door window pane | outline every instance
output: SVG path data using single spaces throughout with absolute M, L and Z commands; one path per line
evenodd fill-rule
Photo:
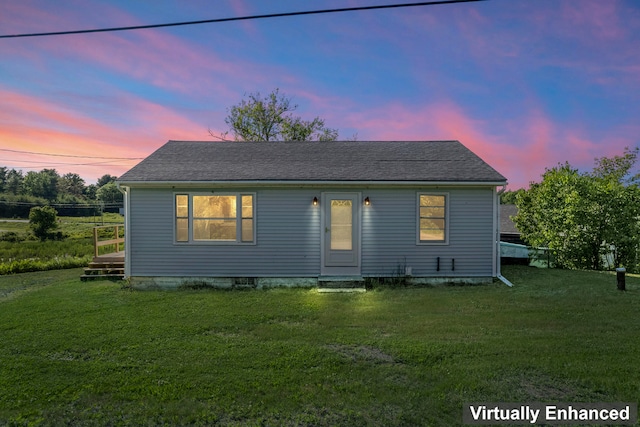
M 330 214 L 331 222 L 330 234 L 331 232 L 330 244 L 331 250 L 352 250 L 352 231 L 353 211 L 352 200 L 331 200 L 331 210 Z

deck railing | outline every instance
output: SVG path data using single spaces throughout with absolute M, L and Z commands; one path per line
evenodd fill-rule
M 98 226 L 93 228 L 94 244 L 94 256 L 97 257 L 108 253 L 119 252 L 124 249 L 125 238 L 120 236 L 120 228 L 124 229 L 124 224 L 118 224 L 116 225 Z M 104 253 L 100 254 L 100 247 L 113 246 L 116 251 L 104 251 Z M 113 229 L 113 233 L 109 232 L 99 232 L 106 229 Z M 106 237 L 105 241 L 100 239 Z

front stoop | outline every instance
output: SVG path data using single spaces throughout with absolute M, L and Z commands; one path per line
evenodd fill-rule
M 318 278 L 318 293 L 349 293 L 366 292 L 364 277 L 359 276 L 322 276 Z

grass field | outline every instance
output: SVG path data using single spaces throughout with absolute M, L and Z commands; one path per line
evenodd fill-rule
M 504 268 L 502 273 L 516 285 L 511 289 L 500 283 L 483 286 L 421 288 L 377 288 L 363 294 L 320 294 L 310 289 L 282 289 L 243 291 L 194 290 L 139 292 L 113 282 L 80 282 L 78 269 L 0 276 L 0 425 L 290 425 L 387 426 L 406 425 L 453 426 L 462 424 L 462 404 L 475 401 L 636 402 L 640 399 L 640 277 L 627 277 L 627 292 L 618 292 L 614 274 L 540 269 L 513 266 Z
M 0 219 L 0 275 L 32 271 L 79 267 L 88 265 L 94 254 L 93 237 L 93 228 L 97 225 L 119 223 L 124 223 L 123 216 L 116 214 L 106 214 L 101 217 L 59 217 L 58 230 L 66 237 L 62 240 L 49 240 L 41 242 L 31 235 L 28 221 L 19 221 Z M 13 239 L 7 239 L 8 232 Z

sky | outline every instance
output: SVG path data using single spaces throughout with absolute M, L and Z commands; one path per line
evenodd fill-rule
M 276 88 L 299 106 L 295 113 L 306 119 L 322 117 L 328 127 L 339 129 L 339 139 L 378 140 L 459 140 L 509 180 L 508 190 L 528 187 L 530 182 L 539 182 L 544 170 L 565 162 L 585 171 L 593 168 L 595 158 L 623 154 L 625 147 L 640 147 L 640 0 L 489 0 L 476 2 L 229 22 L 118 32 L 0 39 L 0 165 L 29 172 L 54 167 L 60 174 L 77 173 L 91 185 L 103 174 L 121 175 L 170 139 L 214 141 L 207 129 L 219 134 L 229 129 L 224 122 L 229 108 L 256 91 L 265 96 Z M 23 0 L 0 2 L 0 35 L 154 24 L 323 9 L 407 3 L 413 0 L 136 0 Z

